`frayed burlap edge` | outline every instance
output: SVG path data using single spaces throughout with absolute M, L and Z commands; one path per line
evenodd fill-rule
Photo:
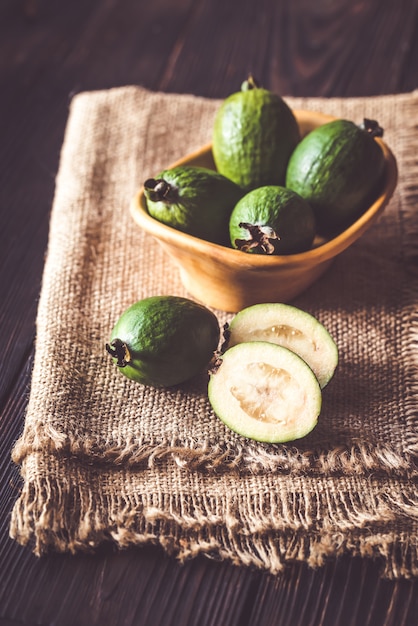
M 167 458 L 171 458 L 181 467 L 191 471 L 242 472 L 253 474 L 268 472 L 325 474 L 332 475 L 342 473 L 347 475 L 374 472 L 384 472 L 390 475 L 417 476 L 416 455 L 405 451 L 402 455 L 389 446 L 377 445 L 362 441 L 353 441 L 351 446 L 323 443 L 321 447 L 304 450 L 290 445 L 273 445 L 245 440 L 232 446 L 220 441 L 206 442 L 202 443 L 193 439 L 175 438 L 154 441 L 148 438 L 127 440 L 121 445 L 107 443 L 106 449 L 102 442 L 88 437 L 81 439 L 55 432 L 48 426 L 48 438 L 37 439 L 33 432 L 15 444 L 12 457 L 15 464 L 21 464 L 26 456 L 35 451 L 70 455 L 80 459 L 94 459 L 94 463 L 135 468 L 146 467 L 156 467 Z M 412 406 L 411 415 L 415 418 Z
M 52 466 L 54 471 L 62 473 L 66 460 L 32 455 L 25 460 L 22 470 L 27 480 L 13 511 L 10 530 L 11 536 L 21 544 L 30 545 L 36 556 L 44 555 L 51 551 L 75 553 L 95 550 L 101 544 L 110 542 L 121 548 L 146 544 L 160 545 L 169 554 L 184 562 L 200 554 L 278 574 L 291 562 L 306 562 L 311 569 L 322 566 L 330 559 L 346 553 L 379 560 L 383 578 L 412 578 L 418 576 L 418 501 L 416 485 L 408 481 L 398 482 L 361 477 L 343 478 L 338 482 L 315 478 L 310 485 L 310 489 L 299 493 L 297 480 L 291 488 L 286 482 L 278 483 L 278 490 L 262 495 L 254 492 L 248 497 L 254 485 L 243 478 L 238 488 L 232 492 L 225 489 L 224 478 L 220 490 L 216 489 L 216 478 L 204 478 L 201 486 L 207 488 L 199 495 L 191 489 L 186 493 L 181 491 L 188 480 L 178 467 L 166 468 L 180 491 L 170 490 L 149 491 L 135 490 L 136 475 L 123 473 L 122 480 L 125 487 L 113 493 L 107 492 L 104 479 L 99 477 L 96 469 L 74 465 L 70 460 L 73 481 L 64 481 L 52 473 L 35 471 L 38 464 Z M 125 490 L 131 477 L 133 488 Z

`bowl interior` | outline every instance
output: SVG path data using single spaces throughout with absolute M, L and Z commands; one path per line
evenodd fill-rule
M 381 192 L 374 202 L 352 225 L 332 239 L 316 238 L 311 249 L 301 253 L 289 255 L 254 255 L 199 239 L 172 228 L 152 218 L 148 213 L 143 188 L 138 191 L 131 204 L 131 212 L 134 219 L 141 228 L 157 239 L 179 268 L 182 280 L 187 289 L 199 299 L 208 304 L 224 310 L 235 310 L 256 302 L 289 300 L 308 286 L 323 273 L 333 258 L 347 248 L 363 234 L 378 218 L 391 198 L 397 183 L 397 169 L 396 160 L 390 149 L 381 139 L 377 139 L 382 149 L 386 164 L 386 172 Z M 213 158 L 211 144 L 207 144 L 198 150 L 181 158 L 170 166 L 193 165 L 216 169 Z M 294 111 L 302 136 L 316 127 L 336 118 L 320 113 L 305 111 Z M 271 287 L 273 280 L 279 283 L 275 291 Z M 227 285 L 230 297 L 222 285 Z M 249 295 L 250 290 L 257 293 Z

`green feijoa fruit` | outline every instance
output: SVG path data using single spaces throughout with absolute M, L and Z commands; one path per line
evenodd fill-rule
M 300 139 L 299 128 L 293 112 L 281 97 L 266 89 L 259 87 L 251 76 L 242 86 L 241 91 L 234 93 L 223 101 L 215 116 L 212 137 L 212 149 L 215 163 L 219 172 L 232 180 L 247 191 L 254 188 L 267 185 L 284 185 L 286 169 L 289 157 Z
M 126 377 L 143 384 L 158 387 L 166 387 L 179 384 L 202 372 L 209 364 L 218 346 L 220 333 L 219 325 L 216 317 L 209 309 L 189 299 L 175 296 L 152 296 L 136 302 L 123 312 L 112 330 L 109 342 L 106 347 L 120 371 Z
M 302 438 L 314 428 L 321 410 L 322 398 L 321 390 L 317 380 L 311 369 L 298 355 L 284 347 L 268 342 L 249 342 L 239 344 L 227 350 L 219 359 L 220 364 L 217 370 L 211 373 L 208 385 L 208 397 L 215 414 L 231 429 L 242 436 L 262 442 L 281 443 Z
M 286 177 L 286 187 L 293 189 L 310 203 L 314 211 L 319 233 L 328 236 L 337 234 L 354 222 L 370 205 L 376 197 L 382 184 L 385 168 L 385 163 L 383 151 L 374 137 L 383 135 L 383 131 L 375 121 L 367 120 L 360 126 L 348 120 L 340 119 L 325 124 L 308 133 L 295 149 L 289 160 Z
M 184 165 L 162 171 L 154 178 L 148 179 L 144 184 L 144 191 L 149 214 L 156 219 L 176 229 L 205 240 L 229 246 L 228 231 L 228 223 L 231 212 L 236 203 L 243 195 L 242 190 L 234 183 L 219 173 L 208 168 Z
M 280 186 L 264 186 L 249 192 L 238 201 L 231 214 L 229 225 L 231 245 L 245 252 L 260 254 L 286 255 L 306 251 L 311 247 L 315 236 L 315 220 L 313 211 L 308 202 L 293 191 Z
M 274 343 L 290 349 L 297 354 L 310 366 L 318 380 L 321 388 L 325 387 L 333 376 L 338 363 L 338 349 L 334 340 L 326 328 L 311 314 L 294 306 L 282 303 L 264 303 L 250 306 L 238 312 L 225 329 L 225 344 L 223 349 L 230 348 L 237 344 L 255 341 L 265 341 Z

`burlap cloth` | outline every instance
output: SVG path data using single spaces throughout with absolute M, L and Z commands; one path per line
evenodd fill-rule
M 177 271 L 159 246 L 136 227 L 127 207 L 143 180 L 210 140 L 213 116 L 219 102 L 193 96 L 152 93 L 136 86 L 76 95 L 72 101 L 62 154 L 50 224 L 50 237 L 39 307 L 33 377 L 24 431 L 13 452 L 15 462 L 21 464 L 23 487 L 12 514 L 11 535 L 21 543 L 29 543 L 36 554 L 91 549 L 107 539 L 121 546 L 150 542 L 159 544 L 183 560 L 199 553 L 279 572 L 288 560 L 302 560 L 315 567 L 344 552 L 382 558 L 384 576 L 393 577 L 418 575 L 417 417 L 418 365 L 418 217 L 416 204 L 418 187 L 418 93 L 362 99 L 286 99 L 294 107 L 324 111 L 360 122 L 364 117 L 375 118 L 385 129 L 385 140 L 398 158 L 399 186 L 381 221 L 338 258 L 327 274 L 293 303 L 316 315 L 329 329 L 339 346 L 340 362 L 337 373 L 324 392 L 323 409 L 317 428 L 305 439 L 290 445 L 257 444 L 232 433 L 214 415 L 207 400 L 205 376 L 175 389 L 161 391 L 130 382 L 117 371 L 103 348 L 113 324 L 127 306 L 145 296 L 160 294 L 186 295 Z M 217 311 L 221 325 L 231 316 Z

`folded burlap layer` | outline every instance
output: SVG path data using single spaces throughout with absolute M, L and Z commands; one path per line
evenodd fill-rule
M 288 561 L 304 561 L 314 568 L 323 565 L 327 559 L 348 551 L 355 555 L 383 558 L 382 574 L 389 578 L 418 575 L 418 498 L 415 485 L 407 479 L 372 476 L 309 477 L 303 476 L 292 477 L 270 473 L 240 476 L 236 474 L 186 471 L 167 458 L 159 466 L 136 471 L 129 469 L 89 466 L 76 459 L 67 459 L 35 452 L 26 458 L 22 467 L 25 485 L 22 497 L 15 507 L 11 530 L 14 537 L 26 539 L 29 529 L 34 529 L 34 551 L 39 555 L 47 549 L 62 551 L 92 550 L 103 542 L 114 541 L 121 547 L 151 543 L 159 545 L 183 561 L 201 553 L 217 558 L 227 559 L 236 564 L 253 565 L 277 574 Z
M 14 450 L 14 461 L 21 463 L 25 486 L 13 512 L 12 533 L 20 542 L 34 541 L 35 551 L 85 549 L 109 538 L 122 545 L 154 540 L 185 557 L 204 551 L 278 571 L 286 560 L 297 558 L 317 565 L 326 556 L 349 550 L 361 554 L 380 554 L 387 559 L 386 575 L 415 575 L 417 534 L 416 459 L 418 448 L 416 393 L 418 389 L 417 281 L 418 219 L 415 211 L 418 135 L 416 124 L 418 93 L 362 99 L 286 99 L 294 108 L 315 109 L 361 122 L 364 117 L 377 119 L 385 129 L 385 139 L 398 159 L 399 187 L 379 223 L 334 262 L 327 274 L 293 302 L 323 321 L 339 345 L 340 361 L 335 377 L 324 391 L 323 408 L 317 428 L 305 439 L 290 445 L 257 444 L 230 432 L 214 415 L 207 400 L 205 375 L 172 390 L 158 390 L 130 382 L 117 372 L 103 347 L 115 322 L 126 306 L 143 297 L 161 294 L 187 295 L 176 268 L 156 243 L 138 229 L 128 211 L 130 200 L 145 179 L 210 140 L 213 118 L 219 102 L 191 96 L 151 93 L 137 86 L 77 95 L 73 100 L 64 143 L 51 218 L 49 245 L 38 312 L 36 349 L 31 391 L 24 431 Z M 215 310 L 221 325 L 232 316 Z

